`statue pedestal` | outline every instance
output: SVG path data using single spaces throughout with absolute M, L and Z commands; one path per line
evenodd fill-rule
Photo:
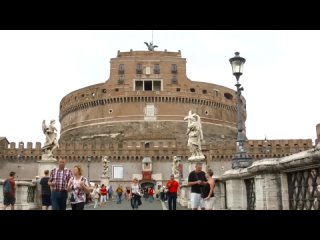
M 105 186 L 109 186 L 109 177 L 101 176 L 100 178 L 100 182 L 101 186 L 103 183 Z
M 195 167 L 197 163 L 201 163 L 202 165 L 202 171 L 205 171 L 206 169 L 206 165 L 204 159 L 205 161 L 205 157 L 203 155 L 201 156 L 195 157 L 191 157 L 188 159 L 189 167 L 189 173 L 194 170 L 195 170 Z
M 44 176 L 44 171 L 47 170 L 51 171 L 53 169 L 57 167 L 57 160 L 51 156 L 49 156 L 46 154 L 42 154 L 42 159 L 38 161 L 38 176 Z

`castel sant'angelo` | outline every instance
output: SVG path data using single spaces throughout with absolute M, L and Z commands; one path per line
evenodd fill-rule
M 99 181 L 102 171 L 102 164 L 101 159 L 106 155 L 110 161 L 110 167 L 109 171 L 110 183 L 128 185 L 132 178 L 136 176 L 146 182 L 158 184 L 169 179 L 172 167 L 172 160 L 175 155 L 181 157 L 181 169 L 184 179 L 188 174 L 187 162 L 191 152 L 187 146 L 187 124 L 184 118 L 190 110 L 198 114 L 201 118 L 204 141 L 202 145 L 202 150 L 207 166 L 213 169 L 215 175 L 220 175 L 226 170 L 231 168 L 231 164 L 236 148 L 237 129 L 236 100 L 235 90 L 219 85 L 189 79 L 186 74 L 186 58 L 183 58 L 181 52 L 161 51 L 131 51 L 125 52 L 118 51 L 117 56 L 110 61 L 110 77 L 104 82 L 82 88 L 67 94 L 60 102 L 60 113 L 59 117 L 61 128 L 59 143 L 60 147 L 53 152 L 56 157 L 62 156 L 67 159 L 67 168 L 77 164 L 83 165 L 84 175 L 87 175 L 87 158 L 91 155 L 90 170 L 90 181 Z M 23 143 L 15 144 L 2 137 L 0 141 L 0 174 L 2 178 L 6 177 L 9 171 L 16 169 L 20 179 L 32 179 L 37 173 L 37 161 L 41 159 L 41 143 L 37 143 L 33 148 L 32 143 Z M 245 143 L 248 154 L 254 160 L 271 157 L 281 157 L 312 148 L 312 139 L 282 140 L 249 140 Z M 247 115 L 245 98 L 241 96 L 241 113 L 244 121 Z

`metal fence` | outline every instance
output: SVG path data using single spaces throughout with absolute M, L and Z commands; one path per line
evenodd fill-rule
M 289 202 L 289 210 L 320 210 L 320 203 L 319 205 L 320 197 L 320 166 L 315 168 L 307 169 L 288 173 L 288 180 Z
M 255 210 L 256 199 L 255 194 L 255 183 L 254 178 L 249 178 L 251 179 L 247 179 L 243 180 L 245 181 L 247 196 L 247 210 Z
M 35 193 L 36 187 L 34 186 L 28 186 L 27 195 L 27 203 L 34 203 L 35 201 Z

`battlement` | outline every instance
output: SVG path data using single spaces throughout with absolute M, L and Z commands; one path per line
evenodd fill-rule
M 62 156 L 70 160 L 84 160 L 89 156 L 93 156 L 93 159 L 100 161 L 102 156 L 107 155 L 117 160 L 139 159 L 144 155 L 152 156 L 156 159 L 170 159 L 171 153 L 184 156 L 189 152 L 186 142 L 181 142 L 169 138 L 167 139 L 129 139 L 126 141 L 120 141 L 117 139 L 105 144 L 100 144 L 97 142 L 92 142 L 82 143 L 78 142 L 68 143 L 60 143 L 60 147 L 54 151 L 55 156 Z M 313 147 L 311 139 L 295 139 L 291 140 L 250 140 L 245 143 L 248 154 L 255 159 L 259 159 L 267 157 L 277 157 L 286 156 L 309 149 Z M 6 148 L 0 151 L 0 157 L 7 159 L 40 160 L 42 155 L 40 142 L 36 142 L 34 149 L 31 142 L 27 142 L 26 148 L 24 142 L 19 142 L 16 148 L 16 143 L 12 142 Z M 232 159 L 235 151 L 235 140 L 222 140 L 214 143 L 207 144 L 203 144 L 202 148 L 205 155 L 211 159 Z M 185 160 L 189 157 L 185 156 Z
M 268 146 L 273 148 L 277 148 L 296 147 L 312 147 L 312 140 L 310 139 L 293 139 L 289 140 L 283 139 L 278 139 L 276 140 L 249 140 L 247 143 L 249 147 L 266 147 Z
M 135 139 L 127 139 L 127 141 L 119 141 L 115 139 L 111 143 L 101 144 L 97 142 L 92 143 L 91 141 L 87 143 L 73 142 L 75 143 L 60 143 L 59 151 L 66 150 L 88 151 L 106 149 L 128 150 L 133 149 L 154 149 L 165 148 L 169 149 L 174 148 L 185 148 L 185 143 L 179 142 L 172 138 L 166 139 Z M 293 139 L 289 140 L 283 139 L 284 140 L 279 139 L 275 140 L 249 140 L 245 143 L 248 149 L 263 148 L 269 147 L 273 149 L 284 148 L 292 148 L 296 147 L 305 148 L 310 148 L 313 146 L 312 139 Z M 4 148 L 10 151 L 25 150 L 41 150 L 42 143 L 36 142 L 33 148 L 33 143 L 27 142 L 26 146 L 24 142 L 17 142 L 17 146 L 15 142 L 11 142 Z M 203 149 L 233 149 L 235 146 L 235 141 L 229 140 L 208 144 L 203 144 Z
M 17 146 L 15 142 L 10 142 L 7 146 L 6 148 L 8 149 L 15 150 L 15 149 L 18 150 L 25 150 L 23 149 L 32 150 L 37 150 L 41 149 L 41 144 L 40 142 L 36 142 L 35 144 L 35 148 L 33 148 L 33 144 L 32 142 L 28 142 L 27 141 L 26 146 L 24 142 L 19 142 L 18 141 Z
M 128 52 L 122 52 L 119 50 L 118 49 L 117 57 L 125 57 L 140 56 L 144 57 L 145 56 L 155 56 L 159 57 L 164 56 L 181 57 L 181 53 L 180 49 L 178 52 L 170 52 L 165 49 L 164 51 L 133 51 L 132 49 Z

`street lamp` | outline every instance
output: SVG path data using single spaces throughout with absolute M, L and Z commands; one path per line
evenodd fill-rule
M 23 156 L 20 154 L 18 154 L 17 163 L 18 161 L 17 169 L 18 167 L 16 179 L 20 178 L 19 177 L 20 171 L 20 163 L 22 159 Z
M 23 152 L 24 144 L 22 140 L 19 143 L 19 149 L 17 161 L 18 165 L 17 166 L 18 169 L 17 170 L 16 178 L 18 179 L 20 174 L 20 169 L 21 165 L 20 167 L 21 160 L 25 159 L 24 158 Z
M 88 163 L 87 165 L 88 169 L 88 181 L 90 184 L 90 166 L 91 158 L 93 157 L 89 156 L 88 157 L 87 159 Z
M 236 77 L 237 83 L 235 86 L 237 87 L 237 137 L 236 152 L 234 157 L 232 160 L 232 167 L 233 169 L 244 168 L 248 167 L 252 164 L 252 160 L 247 154 L 245 149 L 244 142 L 246 138 L 244 130 L 244 126 L 241 115 L 241 98 L 240 100 L 241 95 L 241 91 L 243 91 L 244 90 L 240 83 L 239 84 L 239 79 L 243 72 L 243 67 L 246 60 L 243 58 L 239 56 L 239 52 L 235 52 L 235 56 L 234 57 L 229 59 L 230 63 L 231 63 L 233 75 Z
M 265 154 L 265 157 L 269 157 L 270 151 L 269 143 L 267 139 L 267 137 L 265 137 L 263 149 L 263 153 Z

